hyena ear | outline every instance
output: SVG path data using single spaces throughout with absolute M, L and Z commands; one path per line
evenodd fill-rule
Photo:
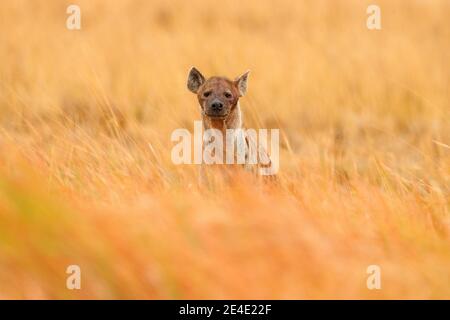
M 187 83 L 187 86 L 190 91 L 194 93 L 197 93 L 199 88 L 205 81 L 205 79 L 203 75 L 194 67 L 192 67 L 189 72 Z
M 236 77 L 235 83 L 239 91 L 241 97 L 245 95 L 247 90 L 248 76 L 250 72 L 251 71 L 248 71 L 246 72 L 237 78 Z

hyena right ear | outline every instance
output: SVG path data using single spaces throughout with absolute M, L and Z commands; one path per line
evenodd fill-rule
M 247 86 L 248 80 L 248 76 L 250 72 L 249 70 L 240 76 L 236 78 L 235 83 L 239 91 L 239 93 L 241 97 L 245 95 L 247 90 L 248 84 Z
M 205 81 L 205 79 L 203 75 L 194 67 L 192 67 L 189 72 L 187 83 L 187 86 L 190 91 L 194 93 L 197 93 L 199 88 Z

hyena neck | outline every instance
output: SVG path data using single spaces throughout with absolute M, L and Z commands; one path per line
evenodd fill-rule
M 242 127 L 242 114 L 240 108 L 239 101 L 236 106 L 230 113 L 228 117 L 224 120 L 213 120 L 206 116 L 202 116 L 203 118 L 203 125 L 205 130 L 210 129 L 217 129 L 221 131 L 224 135 L 227 129 L 238 129 Z

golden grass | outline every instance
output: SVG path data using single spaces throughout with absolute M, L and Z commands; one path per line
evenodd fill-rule
M 69 31 L 65 27 L 67 1 L 3 1 L 0 5 L 0 223 L 0 298 L 445 298 L 450 299 L 450 72 L 450 29 L 448 1 L 376 1 L 382 8 L 382 31 L 369 31 L 365 26 L 368 1 L 137 1 L 85 1 L 78 1 L 82 11 L 82 31 Z M 248 95 L 241 100 L 247 127 L 281 128 L 281 168 L 277 184 L 264 185 L 243 174 L 236 177 L 232 185 L 220 184 L 210 189 L 198 187 L 196 166 L 174 166 L 170 160 L 170 133 L 179 126 L 192 129 L 193 121 L 199 118 L 195 97 L 185 89 L 186 73 L 193 64 L 207 75 L 235 76 L 251 68 Z M 366 289 L 366 268 L 373 263 L 382 267 L 382 290 Z M 82 290 L 66 290 L 67 265 L 78 264 L 82 271 Z

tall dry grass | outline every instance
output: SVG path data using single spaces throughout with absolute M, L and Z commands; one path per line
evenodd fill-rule
M 1 1 L 0 8 L 0 298 L 450 298 L 450 95 L 450 42 L 449 1 L 377 1 L 382 10 L 382 31 L 369 31 L 365 26 L 369 1 L 77 1 L 82 10 L 82 31 L 69 31 L 65 27 L 67 1 Z M 235 177 L 232 184 L 219 184 L 212 188 L 198 188 L 196 166 L 174 166 L 170 160 L 170 132 L 179 127 L 193 128 L 193 121 L 199 118 L 195 97 L 185 89 L 187 71 L 193 64 L 207 75 L 219 74 L 233 77 L 251 68 L 249 94 L 241 100 L 247 127 L 281 128 L 281 169 L 276 184 L 264 185 L 243 174 Z M 82 290 L 66 290 L 66 268 L 73 263 L 82 269 Z M 382 290 L 368 290 L 366 268 L 373 263 L 381 267 Z

